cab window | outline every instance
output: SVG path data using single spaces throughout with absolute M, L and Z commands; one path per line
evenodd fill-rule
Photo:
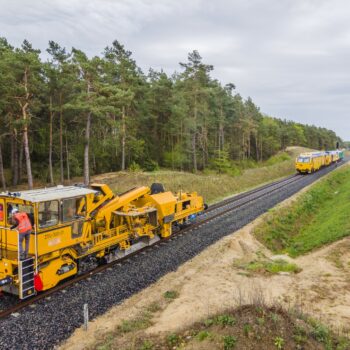
M 190 208 L 190 200 L 186 201 L 185 200 L 182 204 L 182 210 L 185 210 Z
M 298 159 L 299 164 L 300 163 L 309 163 L 310 162 L 310 158 L 300 157 Z
M 54 200 L 56 201 L 50 201 L 39 203 L 39 226 L 40 228 L 44 228 L 56 225 L 58 224 L 59 212 L 59 205 L 58 201 Z
M 81 203 L 83 199 L 83 197 L 78 197 L 80 198 L 74 198 L 66 199 L 62 201 L 62 222 L 67 222 L 71 221 L 80 217 L 82 213 L 81 210 Z
M 26 212 L 33 226 L 34 222 L 34 213 L 33 208 L 32 206 L 14 203 L 7 203 L 7 223 L 8 225 L 12 225 L 16 223 L 14 221 L 13 223 L 12 214 L 12 209 L 17 209 L 19 213 L 20 212 Z

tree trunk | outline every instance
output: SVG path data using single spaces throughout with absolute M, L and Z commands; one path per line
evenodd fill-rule
M 52 158 L 53 140 L 53 117 L 54 117 L 52 109 L 52 96 L 50 96 L 50 112 L 49 131 L 49 170 L 50 184 L 53 185 L 54 183 L 53 173 Z
M 33 180 L 31 168 L 30 152 L 29 148 L 28 131 L 27 126 L 25 126 L 23 131 L 24 145 L 24 150 L 26 162 L 27 175 L 28 179 L 28 186 L 30 190 L 33 189 Z
M 193 170 L 196 174 L 197 170 L 197 163 L 196 146 L 196 135 L 197 134 L 193 133 L 191 142 L 193 157 Z
M 208 161 L 208 132 L 207 127 L 204 123 L 204 126 L 201 127 L 201 136 L 200 141 L 201 139 L 202 157 L 202 166 L 203 170 L 206 166 Z
M 197 163 L 196 144 L 196 133 L 197 125 L 196 127 L 197 115 L 197 95 L 195 95 L 194 108 L 194 128 L 191 142 L 193 158 L 193 171 L 196 173 L 198 169 L 197 168 Z
M 122 150 L 122 155 L 121 170 L 124 171 L 125 169 L 125 151 L 126 135 L 126 131 L 125 114 L 125 106 L 123 106 L 122 109 L 122 138 L 121 142 Z
M 181 145 L 181 150 L 182 152 L 183 145 L 183 141 L 184 137 L 183 136 L 184 132 L 183 131 L 184 127 L 183 125 L 183 121 L 181 121 L 180 132 L 178 143 Z M 180 161 L 180 171 L 183 171 L 183 161 L 181 156 Z
M 67 130 L 65 134 L 66 148 L 66 158 L 67 174 L 67 180 L 70 181 L 70 171 L 69 154 L 68 145 Z
M 89 185 L 90 180 L 89 169 L 89 149 L 90 137 L 91 117 L 91 113 L 90 111 L 87 115 L 86 125 L 85 134 L 84 156 L 84 183 L 85 185 Z
M 24 123 L 23 131 L 24 153 L 25 153 L 26 165 L 27 172 L 28 184 L 29 189 L 33 189 L 33 180 L 31 166 L 30 152 L 29 148 L 28 129 L 28 118 L 27 109 L 29 105 L 29 101 L 30 95 L 28 89 L 28 73 L 27 69 L 25 69 L 24 74 L 24 78 L 23 83 L 24 81 L 25 97 L 25 101 L 22 105 L 21 103 L 22 111 L 22 115 Z
M 246 152 L 245 147 L 245 136 L 243 131 L 242 136 L 242 147 L 243 153 L 242 151 L 243 156 L 243 160 L 245 160 L 245 150 Z
M 11 164 L 12 180 L 12 184 L 13 186 L 17 186 L 18 184 L 18 151 L 17 138 L 17 134 L 16 129 L 13 129 L 11 137 Z
M 24 143 L 23 136 L 20 143 L 19 155 L 18 162 L 18 181 L 20 184 L 23 176 L 23 163 L 24 147 Z
M 248 135 L 248 159 L 250 159 L 251 155 L 251 134 L 249 130 Z
M 224 135 L 224 129 L 223 122 L 224 118 L 223 109 L 221 105 L 220 112 L 220 116 L 221 116 L 219 124 L 219 148 L 220 150 L 224 150 L 224 142 L 225 144 Z
M 60 145 L 60 181 L 62 185 L 64 182 L 64 169 L 63 150 L 63 114 L 62 97 L 62 93 L 60 93 L 60 98 L 59 96 L 60 102 L 60 129 L 59 133 Z
M 3 162 L 2 154 L 1 141 L 0 143 L 0 176 L 2 184 L 3 190 L 6 191 L 6 183 L 4 171 Z
M 174 170 L 174 142 L 173 137 L 170 137 L 171 145 L 171 151 L 172 157 L 171 155 L 172 170 Z
M 89 185 L 90 179 L 89 166 L 90 168 L 89 159 L 89 150 L 90 138 L 91 118 L 91 113 L 90 111 L 87 115 L 86 124 L 85 135 L 84 156 L 84 183 L 86 186 Z M 87 91 L 88 99 L 90 99 L 91 84 L 88 80 L 87 87 Z
M 112 130 L 112 134 L 115 138 L 115 156 L 117 160 L 118 154 L 118 148 L 119 150 L 118 143 L 118 130 L 116 126 L 116 115 L 114 114 L 112 114 L 113 126 Z

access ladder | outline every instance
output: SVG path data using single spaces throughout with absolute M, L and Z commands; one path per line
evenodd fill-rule
M 35 271 L 34 264 L 34 257 L 29 257 L 21 261 L 20 259 L 18 262 L 18 266 L 19 286 L 19 298 L 21 299 L 25 299 L 29 297 L 34 295 L 36 293 L 34 285 L 34 275 Z

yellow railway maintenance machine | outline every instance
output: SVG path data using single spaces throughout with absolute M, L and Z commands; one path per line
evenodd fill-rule
M 329 165 L 329 160 L 326 156 L 325 152 L 312 152 L 308 153 L 303 153 L 298 156 L 295 163 L 296 170 L 300 173 L 312 173 L 318 170 L 324 166 L 325 166 L 327 162 Z
M 104 263 L 118 259 L 158 240 L 170 236 L 174 227 L 189 223 L 204 210 L 203 198 L 195 192 L 190 193 L 182 192 L 175 195 L 171 192 L 165 192 L 161 184 L 154 184 L 150 187 L 138 187 L 116 196 L 106 184 L 92 184 L 90 188 L 79 186 L 63 186 L 13 193 L 0 193 L 0 288 L 5 292 L 17 295 L 21 299 L 25 299 L 38 291 L 50 289 L 63 280 L 78 273 L 86 263 Z M 33 224 L 33 229 L 30 239 L 29 256 L 24 260 L 19 259 L 18 232 L 11 229 L 11 210 L 15 207 L 27 213 Z

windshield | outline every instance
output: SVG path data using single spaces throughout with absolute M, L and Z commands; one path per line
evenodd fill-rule
M 310 158 L 308 157 L 299 157 L 298 160 L 299 163 L 309 163 L 310 162 Z

